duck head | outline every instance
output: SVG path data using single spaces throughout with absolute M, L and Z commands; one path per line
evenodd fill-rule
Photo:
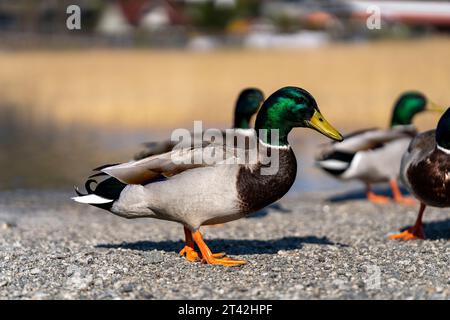
M 313 129 L 334 140 L 339 141 L 343 140 L 342 136 L 332 125 L 327 122 L 320 112 L 316 102 L 312 95 L 304 89 L 296 87 L 283 87 L 275 92 L 266 100 L 258 113 L 255 126 L 258 134 L 260 129 L 265 129 L 268 133 L 266 138 L 260 137 L 264 142 L 274 145 L 278 143 L 270 141 L 270 131 L 275 129 L 279 130 L 279 145 L 288 145 L 287 137 L 292 128 L 297 127 L 305 127 Z
M 404 126 L 412 124 L 413 117 L 417 114 L 421 112 L 428 111 L 432 111 L 443 112 L 444 110 L 440 107 L 434 103 L 428 100 L 422 93 L 413 91 L 409 91 L 402 94 L 397 100 L 394 106 L 391 122 L 391 127 L 404 125 Z
M 236 103 L 234 118 L 234 128 L 248 129 L 250 126 L 250 120 L 253 115 L 257 112 L 261 104 L 264 100 L 264 95 L 262 91 L 256 88 L 249 88 L 242 90 L 240 94 Z
M 439 147 L 449 151 L 450 153 L 450 109 L 449 107 L 441 117 L 438 123 L 436 130 L 436 142 L 438 146 Z

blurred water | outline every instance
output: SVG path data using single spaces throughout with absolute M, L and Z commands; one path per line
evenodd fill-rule
M 123 130 L 74 126 L 64 127 L 56 126 L 50 122 L 37 124 L 33 121 L 17 115 L 13 106 L 9 107 L 3 106 L 0 121 L 0 164 L 2 168 L 0 172 L 0 189 L 61 189 L 68 189 L 76 185 L 82 185 L 85 179 L 90 173 L 91 169 L 103 164 L 128 161 L 134 153 L 140 150 L 142 142 L 162 139 L 170 136 L 170 131 L 138 130 Z M 304 129 L 296 129 L 291 133 L 290 140 L 297 157 L 299 169 L 297 179 L 290 192 L 321 191 L 337 191 L 359 186 L 355 184 L 344 184 L 322 173 L 319 169 L 314 167 L 313 157 L 317 150 L 318 145 L 328 140 L 314 132 Z

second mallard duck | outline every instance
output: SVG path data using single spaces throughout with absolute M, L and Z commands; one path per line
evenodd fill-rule
M 235 104 L 233 128 L 246 130 L 250 128 L 251 119 L 256 113 L 264 100 L 264 94 L 259 88 L 246 88 L 241 91 Z M 144 143 L 145 149 L 134 156 L 134 160 L 139 160 L 153 155 L 171 151 L 176 146 L 175 142 L 170 140 L 166 140 L 162 141 L 153 141 Z M 181 147 L 190 147 L 194 138 L 201 139 L 203 137 L 194 137 L 194 133 L 191 133 L 192 139 L 187 144 Z M 180 147 L 180 143 L 176 145 Z
M 438 123 L 436 130 L 428 131 L 420 134 L 413 140 L 402 158 L 401 171 L 400 177 L 408 189 L 420 202 L 420 206 L 419 213 L 414 226 L 399 234 L 390 236 L 390 239 L 401 239 L 405 240 L 420 239 L 425 239 L 425 235 L 422 222 L 422 217 L 426 206 L 443 207 L 450 207 L 450 107 L 442 116 Z
M 429 102 L 425 96 L 418 92 L 407 92 L 402 94 L 395 104 L 389 129 L 385 130 L 379 129 L 370 129 L 358 131 L 344 136 L 345 142 L 333 143 L 326 146 L 316 160 L 317 165 L 326 172 L 339 179 L 346 180 L 356 179 L 362 181 L 365 185 L 368 200 L 379 203 L 388 203 L 390 198 L 373 193 L 371 186 L 375 183 L 389 182 L 391 187 L 394 199 L 398 203 L 411 204 L 415 202 L 410 198 L 403 197 L 397 183 L 402 155 L 417 132 L 412 123 L 414 116 L 422 111 L 442 111 L 440 108 Z

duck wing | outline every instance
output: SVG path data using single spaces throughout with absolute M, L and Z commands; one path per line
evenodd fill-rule
M 243 151 L 229 146 L 211 143 L 204 147 L 175 149 L 171 151 L 141 159 L 108 167 L 101 169 L 101 172 L 113 177 L 126 184 L 145 184 L 150 183 L 154 179 L 161 176 L 168 177 L 178 174 L 187 170 L 200 167 L 211 166 L 231 158 Z
M 138 160 L 111 166 L 101 167 L 101 172 L 113 177 L 126 184 L 145 184 L 150 182 L 154 179 L 162 176 L 169 177 L 190 169 L 207 166 L 212 166 L 222 162 L 245 163 L 248 158 L 250 148 L 254 147 L 254 143 L 258 141 L 255 130 L 228 129 L 214 133 L 223 139 L 210 139 L 214 141 L 201 140 L 201 145 L 194 147 L 189 143 L 186 148 L 185 142 L 176 145 L 168 152 L 158 154 Z M 225 133 L 231 134 L 226 138 Z M 206 132 L 204 138 L 209 136 Z
M 334 175 L 340 175 L 348 169 L 355 155 L 359 152 L 369 151 L 384 147 L 387 144 L 396 140 L 414 136 L 416 133 L 415 129 L 411 127 L 405 127 L 403 128 L 394 128 L 386 130 L 374 128 L 355 132 L 343 137 L 345 141 L 329 143 L 324 146 L 316 157 L 316 164 L 324 170 Z
M 146 142 L 142 144 L 144 146 L 144 150 L 141 151 L 134 155 L 133 160 L 140 160 L 152 156 L 169 152 L 176 148 L 190 148 L 195 147 L 194 141 L 200 141 L 203 147 L 209 144 L 209 141 L 205 141 L 203 136 L 203 132 L 199 132 L 194 134 L 194 132 L 190 132 L 190 138 L 185 140 L 177 141 L 169 139 L 161 141 L 156 141 Z M 219 133 L 222 134 L 222 137 L 225 137 L 225 132 L 219 130 Z
M 332 144 L 332 149 L 337 150 L 343 152 L 351 153 L 355 153 L 361 151 L 371 150 L 382 147 L 385 144 L 395 140 L 401 139 L 407 137 L 411 137 L 415 136 L 416 132 L 414 128 L 408 128 L 396 128 L 384 130 L 382 129 L 371 129 L 357 132 L 350 134 L 346 137 L 344 137 L 344 141 L 340 142 L 336 142 Z
M 421 161 L 429 155 L 435 150 L 436 146 L 435 134 L 436 130 L 431 130 L 418 134 L 411 142 L 407 150 L 403 155 L 401 162 L 400 175 L 400 179 L 403 184 L 407 187 L 408 191 L 413 192 L 411 188 L 407 174 L 407 171 L 410 166 Z

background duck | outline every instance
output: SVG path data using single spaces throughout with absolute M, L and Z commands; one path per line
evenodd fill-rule
M 249 129 L 252 116 L 255 115 L 264 100 L 264 94 L 259 88 L 246 88 L 241 91 L 235 104 L 233 129 Z M 170 140 L 164 140 L 166 141 L 152 142 L 143 143 L 146 149 L 140 152 L 134 156 L 135 161 L 153 155 L 168 152 L 176 145 Z M 197 138 L 202 139 L 202 136 Z M 189 144 L 185 147 L 191 146 Z
M 389 129 L 385 130 L 375 128 L 357 131 L 345 136 L 343 142 L 327 144 L 316 159 L 316 164 L 326 172 L 339 179 L 346 180 L 356 179 L 365 182 L 367 197 L 370 201 L 381 203 L 387 203 L 390 198 L 373 193 L 371 187 L 373 183 L 390 182 L 394 200 L 399 203 L 411 204 L 415 202 L 410 198 L 403 197 L 397 183 L 402 155 L 417 132 L 412 122 L 415 115 L 426 110 L 433 111 L 443 111 L 434 104 L 428 101 L 422 93 L 416 92 L 406 92 L 399 97 L 394 106 Z
M 256 88 L 246 88 L 241 91 L 236 102 L 234 115 L 234 119 L 233 128 L 238 129 L 247 129 L 251 128 L 250 123 L 252 118 L 257 112 L 259 108 L 264 101 L 264 93 L 260 89 Z
M 405 240 L 418 239 L 425 239 L 425 235 L 422 222 L 423 213 L 427 205 L 437 207 L 450 207 L 450 107 L 442 116 L 438 123 L 436 130 L 428 131 L 420 134 L 414 138 L 407 150 L 403 156 L 401 164 L 401 176 L 402 181 L 408 189 L 420 202 L 420 207 L 418 216 L 414 226 L 401 233 L 390 236 L 390 239 L 401 239 Z
M 297 161 L 288 141 L 288 135 L 293 127 L 309 127 L 334 140 L 342 140 L 342 136 L 322 117 L 314 97 L 305 90 L 297 87 L 284 87 L 272 94 L 264 103 L 257 115 L 254 136 L 259 142 L 257 150 L 258 157 L 256 163 L 248 163 L 249 143 L 242 146 L 232 146 L 222 143 L 214 142 L 205 147 L 214 152 L 224 152 L 225 158 L 244 156 L 244 158 L 230 163 L 224 161 L 196 164 L 184 160 L 195 158 L 195 153 L 204 153 L 204 148 L 188 148 L 152 156 L 144 159 L 113 166 L 101 167 L 95 177 L 106 176 L 93 190 L 90 185 L 98 182 L 90 178 L 86 183 L 87 195 L 82 195 L 77 189 L 78 197 L 73 198 L 76 202 L 87 203 L 108 210 L 117 215 L 127 218 L 141 218 L 148 217 L 178 222 L 184 225 L 186 244 L 180 253 L 189 261 L 196 261 L 202 259 L 205 263 L 233 266 L 244 264 L 245 261 L 232 259 L 221 253 L 214 255 L 205 243 L 199 230 L 200 226 L 227 222 L 239 219 L 266 206 L 279 199 L 289 190 L 296 179 Z M 263 174 L 268 154 L 277 154 L 278 170 L 270 175 Z M 272 139 L 272 133 L 278 133 L 279 139 Z M 195 243 L 201 252 L 195 251 Z M 236 135 L 242 134 L 239 130 L 235 130 Z

